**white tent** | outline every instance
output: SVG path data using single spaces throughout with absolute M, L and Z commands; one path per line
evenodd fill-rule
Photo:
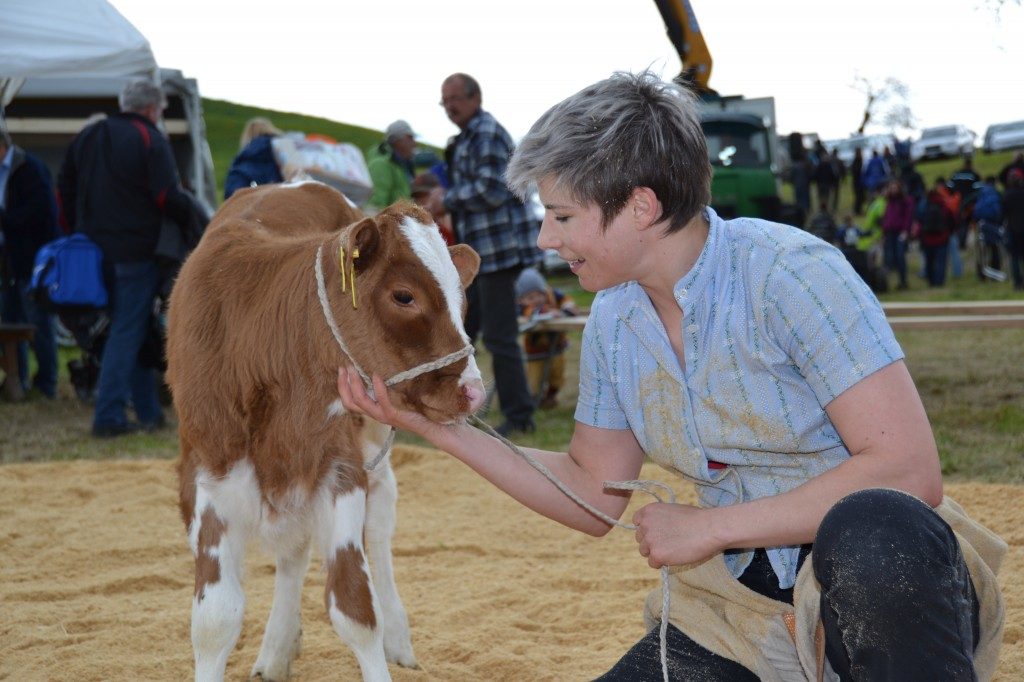
M 211 210 L 216 204 L 212 159 L 206 139 L 200 94 L 195 80 L 184 77 L 179 71 L 159 68 L 146 38 L 106 0 L 3 0 L 0 15 L 0 123 L 5 124 L 17 143 L 38 153 L 52 168 L 59 163 L 58 155 L 93 112 L 116 112 L 116 96 L 128 79 L 145 75 L 161 82 L 170 104 L 165 126 L 173 145 L 183 181 Z
M 112 6 L 105 0 L 3 0 L 3 17 L 0 21 L 0 105 L 9 104 L 24 78 L 33 76 L 119 77 L 155 74 L 157 65 L 149 44 L 145 37 Z

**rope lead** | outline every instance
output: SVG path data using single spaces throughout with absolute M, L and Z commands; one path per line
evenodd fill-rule
M 638 528 L 633 524 L 620 521 L 611 517 L 584 500 L 555 476 L 545 465 L 511 441 L 499 434 L 476 415 L 472 415 L 470 419 L 475 426 L 498 439 L 545 477 L 563 493 L 584 509 L 610 525 L 634 531 Z M 664 566 L 660 569 L 662 589 L 662 614 L 659 631 L 660 639 L 660 656 L 664 682 L 669 682 L 667 663 L 667 630 L 670 607 L 669 576 L 669 568 Z M 651 480 L 632 480 L 618 482 L 604 481 L 603 487 L 622 490 L 638 490 L 650 494 L 659 502 L 665 502 L 656 490 L 659 489 L 666 494 L 668 503 L 675 503 L 675 495 L 671 487 L 659 481 Z

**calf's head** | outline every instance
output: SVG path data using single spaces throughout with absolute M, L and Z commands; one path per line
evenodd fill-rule
M 325 257 L 324 269 L 335 269 L 334 285 L 329 287 L 329 300 L 353 359 L 368 374 L 378 374 L 387 378 L 459 351 L 470 344 L 462 323 L 466 310 L 465 290 L 478 272 L 480 260 L 476 252 L 466 245 L 447 247 L 426 211 L 404 203 L 352 225 L 333 241 L 334 252 Z M 471 355 L 392 386 L 392 398 L 400 408 L 415 410 L 433 421 L 451 422 L 464 417 L 479 408 L 484 398 L 484 389 L 475 359 Z M 354 279 L 356 304 L 349 289 Z M 339 265 L 339 247 L 344 251 Z M 346 292 L 339 290 L 343 279 Z

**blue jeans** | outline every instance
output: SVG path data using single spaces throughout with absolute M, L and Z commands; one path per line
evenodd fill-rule
M 906 246 L 906 241 L 901 239 L 902 233 L 894 232 L 887 232 L 884 236 L 884 262 L 887 267 L 896 271 L 899 277 L 899 281 L 900 285 L 905 287 L 907 283 Z
M 147 334 L 159 277 L 157 264 L 153 261 L 114 264 L 114 282 L 109 288 L 111 300 L 109 337 L 104 347 L 100 370 L 93 424 L 94 428 L 124 426 L 127 422 L 125 407 L 130 399 L 138 420 L 145 424 L 156 424 L 162 421 L 163 415 L 158 399 L 155 369 L 144 367 L 139 363 L 138 354 Z
M 924 257 L 924 266 L 925 276 L 930 286 L 937 287 L 944 286 L 946 274 L 947 245 L 937 245 L 933 246 L 921 246 Z
M 960 253 L 959 235 L 957 230 L 953 230 L 948 243 L 947 253 L 951 262 L 951 276 L 954 278 L 960 278 L 963 274 L 963 262 Z M 945 269 L 945 261 L 942 268 Z
M 45 396 L 52 398 L 56 395 L 58 373 L 57 366 L 57 353 L 53 320 L 49 312 L 37 305 L 30 291 L 29 280 L 17 279 L 6 283 L 4 288 L 2 318 L 7 322 L 32 324 L 36 328 L 32 344 L 37 361 L 38 371 L 34 381 L 30 381 L 29 371 L 28 342 L 18 343 L 18 364 L 21 386 L 26 393 L 34 384 Z

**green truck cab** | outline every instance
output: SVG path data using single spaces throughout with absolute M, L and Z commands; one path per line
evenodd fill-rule
M 701 121 L 713 170 L 712 185 L 712 206 L 721 217 L 726 218 L 741 216 L 767 217 L 773 213 L 778 202 L 778 188 L 776 178 L 773 172 L 768 142 L 768 133 L 757 117 L 746 114 L 722 114 Z
M 701 112 L 701 125 L 707 141 L 709 155 L 713 170 L 712 183 L 712 206 L 720 216 L 727 219 L 740 216 L 760 218 L 797 225 L 803 222 L 802 212 L 797 206 L 783 204 L 780 197 L 781 185 L 780 181 L 778 139 L 775 130 L 774 100 L 770 97 L 746 99 L 740 96 L 728 97 L 704 97 Z

